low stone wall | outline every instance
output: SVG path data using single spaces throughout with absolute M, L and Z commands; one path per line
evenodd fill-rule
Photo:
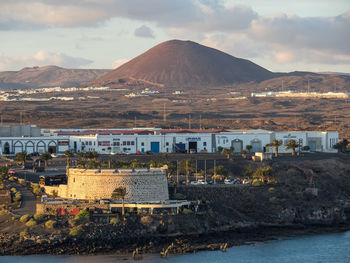
M 68 204 L 60 203 L 59 202 L 55 204 L 53 203 L 37 203 L 36 206 L 36 213 L 51 214 L 56 214 L 58 209 L 64 210 L 68 213 L 76 209 L 83 210 L 90 209 L 88 210 L 97 209 L 108 210 L 108 204 L 89 203 L 85 203 L 71 204 L 73 203 Z

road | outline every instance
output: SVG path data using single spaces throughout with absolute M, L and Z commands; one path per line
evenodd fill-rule
M 12 211 L 14 214 L 21 215 L 29 214 L 34 215 L 36 211 L 36 201 L 35 197 L 27 188 L 19 186 L 16 185 L 15 188 L 21 192 L 22 196 L 22 203 L 21 208 Z

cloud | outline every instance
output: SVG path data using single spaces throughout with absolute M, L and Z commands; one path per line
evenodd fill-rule
M 72 57 L 62 53 L 58 53 L 50 52 L 43 50 L 41 50 L 32 56 L 7 56 L 1 53 L 0 54 L 0 71 L 9 70 L 18 70 L 25 67 L 53 65 L 69 68 L 77 68 L 91 64 L 93 61 L 83 58 L 76 57 Z
M 16 0 L 16 1 L 0 1 L 0 30 L 33 29 L 40 29 L 48 27 L 96 27 L 113 18 L 123 18 L 144 23 L 150 23 L 163 30 L 173 37 L 190 39 L 219 48 L 236 56 L 251 58 L 268 59 L 279 64 L 284 64 L 299 61 L 328 64 L 339 63 L 350 63 L 350 10 L 338 16 L 322 17 L 302 17 L 292 14 L 281 13 L 268 15 L 260 15 L 247 5 L 231 4 L 223 0 L 127 0 L 75 0 L 69 1 L 47 0 Z M 154 37 L 153 30 L 144 25 L 135 30 L 134 35 L 138 37 Z
M 120 59 L 115 60 L 112 64 L 112 68 L 114 69 L 117 68 L 122 65 L 129 61 L 129 59 L 122 58 Z
M 154 38 L 154 33 L 151 28 L 148 27 L 144 25 L 142 25 L 142 26 L 138 28 L 134 31 L 134 35 L 137 37 L 148 38 Z

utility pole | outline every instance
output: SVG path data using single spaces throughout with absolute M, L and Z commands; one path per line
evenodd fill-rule
M 134 118 L 134 128 L 138 127 L 137 126 L 136 119 L 136 115 Z
M 207 172 L 207 168 L 206 170 L 207 165 L 206 161 L 207 161 L 205 158 L 205 181 L 206 183 Z
M 163 119 L 165 125 L 166 122 L 166 105 L 164 102 L 163 109 Z
M 178 167 L 179 163 L 178 165 L 178 160 L 176 161 L 177 165 L 177 186 L 179 183 L 179 172 Z
M 22 125 L 23 119 L 23 113 L 21 110 L 20 115 L 20 125 Z
M 310 80 L 308 78 L 308 93 L 310 93 Z
M 202 129 L 202 125 L 201 114 L 200 117 L 200 131 Z
M 282 91 L 284 91 L 284 80 L 282 80 Z
M 216 175 L 216 158 L 214 161 L 214 175 Z
M 188 126 L 190 130 L 191 128 L 191 116 L 189 113 Z

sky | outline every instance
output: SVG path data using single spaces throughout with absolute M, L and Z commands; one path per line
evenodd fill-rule
M 295 0 L 291 1 L 275 0 L 0 0 L 0 71 L 17 70 L 27 67 L 53 65 L 69 68 L 115 68 L 162 42 L 173 39 L 190 40 L 215 48 L 237 57 L 248 59 L 274 72 L 307 71 L 322 72 L 326 71 L 350 73 L 350 0 Z

